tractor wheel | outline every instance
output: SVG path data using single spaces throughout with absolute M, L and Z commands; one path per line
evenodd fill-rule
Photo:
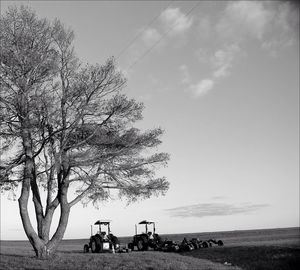
M 217 242 L 218 246 L 223 246 L 224 244 L 222 240 L 218 240 Z
M 84 246 L 84 253 L 88 253 L 89 251 L 89 246 L 90 245 L 86 244 Z
M 133 251 L 134 249 L 134 244 L 132 243 L 128 243 L 128 249 L 129 249 Z
M 116 246 L 116 244 L 120 244 L 120 242 L 117 237 L 111 234 L 110 238 L 111 242 L 115 245 L 113 246 Z
M 195 249 L 199 249 L 199 247 L 198 243 L 195 242 L 193 243 L 192 244 L 194 248 Z
M 203 248 L 208 248 L 209 246 L 207 242 L 206 241 L 202 243 Z
M 144 249 L 144 244 L 143 240 L 138 240 L 137 245 L 138 250 L 141 251 Z
M 100 245 L 98 245 L 98 242 L 96 238 L 92 238 L 91 243 L 91 247 L 92 253 L 98 253 L 100 249 Z

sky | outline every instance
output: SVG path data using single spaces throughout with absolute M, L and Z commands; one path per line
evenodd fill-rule
M 156 221 L 158 234 L 240 230 L 299 226 L 299 6 L 292 2 L 284 1 L 119 1 L 1 1 L 1 15 L 11 5 L 28 4 L 40 16 L 52 20 L 56 17 L 75 32 L 75 49 L 80 60 L 91 63 L 104 63 L 108 57 L 114 56 L 120 69 L 129 79 L 123 93 L 145 103 L 144 118 L 137 126 L 142 129 L 161 127 L 165 130 L 159 150 L 170 153 L 171 157 L 168 167 L 157 171 L 158 175 L 166 176 L 171 186 L 165 196 L 152 198 L 129 205 L 124 201 L 115 200 L 103 203 L 97 209 L 90 205 L 83 207 L 80 203 L 72 208 L 65 238 L 89 238 L 91 225 L 98 219 L 112 219 L 112 232 L 118 236 L 129 236 L 134 234 L 134 224 L 144 219 Z M 17 204 L 11 193 L 3 193 L 1 197 L 1 240 L 27 239 L 22 227 Z

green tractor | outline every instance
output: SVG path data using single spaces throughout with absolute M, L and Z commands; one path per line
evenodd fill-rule
M 91 236 L 89 242 L 89 243 L 84 245 L 84 253 L 88 253 L 91 248 L 92 253 L 113 253 L 119 251 L 120 247 L 120 244 L 118 238 L 111 233 L 110 228 L 110 221 L 103 221 L 97 220 L 94 225 L 99 225 L 99 230 L 94 236 L 93 233 L 93 227 L 91 224 Z M 106 230 L 102 228 L 107 226 Z
M 157 250 L 160 246 L 162 243 L 162 241 L 160 237 L 155 231 L 155 222 L 144 220 L 140 222 L 139 221 L 139 225 L 145 225 L 145 231 L 140 234 L 137 233 L 137 225 L 135 225 L 135 234 L 132 242 L 128 244 L 128 248 L 132 250 L 134 250 L 135 246 L 140 251 L 144 251 L 149 249 L 150 248 Z M 152 226 L 152 232 L 148 230 L 148 225 Z

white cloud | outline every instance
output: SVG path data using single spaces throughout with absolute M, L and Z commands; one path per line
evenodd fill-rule
M 225 10 L 225 15 L 221 19 L 217 25 L 217 32 L 222 36 L 231 38 L 235 38 L 239 39 L 249 35 L 260 40 L 262 39 L 267 29 L 267 27 L 271 21 L 274 15 L 273 11 L 266 9 L 263 2 L 251 1 L 236 1 L 232 2 L 229 2 Z
M 138 59 L 146 51 L 152 48 L 156 50 L 156 51 L 166 47 L 166 45 L 169 42 L 168 37 L 173 36 L 179 37 L 179 39 L 172 43 L 176 48 L 181 47 L 186 44 L 187 40 L 185 35 L 182 35 L 192 26 L 193 22 L 193 18 L 190 18 L 181 12 L 180 8 L 176 7 L 177 8 L 168 8 L 161 13 L 160 18 L 160 23 L 155 27 L 149 27 L 145 30 L 141 30 L 137 31 L 138 39 L 130 47 L 130 59 Z M 169 35 L 166 37 L 163 35 L 168 33 Z
M 180 66 L 179 69 L 181 73 L 181 83 L 186 86 L 187 86 L 185 90 L 190 93 L 192 94 L 193 98 L 199 98 L 199 97 L 204 95 L 208 92 L 213 88 L 215 83 L 214 80 L 207 78 L 202 80 L 198 83 L 194 84 L 193 85 L 192 80 L 188 67 L 184 64 Z
M 157 41 L 161 39 L 161 34 L 156 30 L 158 29 L 152 28 L 148 28 L 143 32 L 142 39 L 146 46 L 150 46 L 155 44 Z
M 261 43 L 262 48 L 270 52 L 271 55 L 277 55 L 280 48 L 286 48 L 291 46 L 294 44 L 299 42 L 299 7 L 294 8 L 292 3 L 286 2 L 281 3 L 277 3 L 277 5 L 273 4 L 272 7 L 274 11 L 274 16 L 267 33 L 265 38 L 262 44 Z
M 190 89 L 193 93 L 195 97 L 199 97 L 204 95 L 214 87 L 215 82 L 211 79 L 204 79 L 199 82 L 199 83 L 195 85 L 191 85 L 190 88 Z
M 217 78 L 221 77 L 225 77 L 229 75 L 230 75 L 230 69 L 231 69 L 236 55 L 240 50 L 239 46 L 236 44 L 232 44 L 229 46 L 225 47 L 225 49 L 221 49 L 215 52 L 215 53 L 212 59 L 212 63 L 215 69 L 213 73 L 213 76 Z
M 201 47 L 195 53 L 199 61 L 203 64 L 211 64 L 212 70 L 208 79 L 205 79 L 196 84 L 191 83 L 191 78 L 187 79 L 187 67 L 181 67 L 182 75 L 182 83 L 189 84 L 188 89 L 197 97 L 204 95 L 213 88 L 215 84 L 225 77 L 229 76 L 238 57 L 247 55 L 247 51 L 249 42 L 255 43 L 274 57 L 279 53 L 281 49 L 289 47 L 299 43 L 299 7 L 293 7 L 294 4 L 290 2 L 270 1 L 231 1 L 226 3 L 224 8 L 219 15 L 219 19 L 214 22 L 211 17 L 206 15 L 198 17 L 198 30 Z
M 169 8 L 164 11 L 163 12 L 161 16 L 161 20 L 166 31 L 167 31 L 172 28 L 172 33 L 174 34 L 178 34 L 186 32 L 192 25 L 193 24 L 193 20 L 192 18 L 188 18 L 186 15 L 181 12 L 179 8 Z
M 228 41 L 239 43 L 253 39 L 260 42 L 263 49 L 273 50 L 292 45 L 295 41 L 299 39 L 299 8 L 294 8 L 292 3 L 288 2 L 273 1 L 234 1 L 228 3 L 224 11 L 224 15 L 219 20 L 215 27 L 216 32 L 218 36 Z
M 212 78 L 207 78 L 202 80 L 196 84 L 191 84 L 191 80 L 190 75 L 186 66 L 184 65 L 180 66 L 180 70 L 182 71 L 182 78 L 181 82 L 184 84 L 189 84 L 189 89 L 193 94 L 195 98 L 197 98 L 204 95 L 213 89 L 217 81 L 221 79 L 222 77 L 226 77 L 230 75 L 231 69 L 236 56 L 240 51 L 240 47 L 236 44 L 232 44 L 216 51 L 210 60 L 212 67 L 213 65 Z

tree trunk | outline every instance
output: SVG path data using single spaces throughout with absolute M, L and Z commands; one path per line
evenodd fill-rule
M 63 170 L 61 170 L 59 174 L 57 203 L 53 203 L 52 205 L 47 205 L 46 215 L 44 216 L 39 192 L 36 180 L 36 170 L 33 152 L 32 142 L 30 130 L 30 124 L 27 117 L 23 117 L 20 121 L 22 125 L 22 133 L 23 147 L 25 154 L 25 159 L 21 195 L 19 199 L 19 208 L 24 230 L 30 242 L 34 249 L 36 256 L 43 259 L 48 258 L 57 248 L 64 235 L 67 226 L 70 210 L 70 206 L 67 200 L 67 193 L 69 185 L 67 180 L 69 172 L 67 165 L 65 165 L 66 162 L 65 151 L 63 157 Z M 35 214 L 37 219 L 38 231 L 38 235 L 35 231 L 31 223 L 28 211 L 28 203 L 31 188 L 33 195 L 33 201 L 35 208 Z M 49 241 L 50 228 L 54 212 L 59 203 L 61 211 L 59 223 L 56 231 L 51 240 Z M 24 102 L 21 107 L 25 109 Z M 27 116 L 24 112 L 23 116 Z
M 46 259 L 54 253 L 63 237 L 66 229 L 70 212 L 70 206 L 66 203 L 61 203 L 61 211 L 59 223 L 56 231 L 51 240 L 49 241 L 50 226 L 52 221 L 54 210 L 43 220 L 43 224 L 42 229 L 43 234 L 39 237 L 33 228 L 31 223 L 27 208 L 28 204 L 28 197 L 29 193 L 22 187 L 22 194 L 19 200 L 19 205 L 21 218 L 23 223 L 23 227 L 26 234 L 35 252 L 37 258 Z
M 66 202 L 61 202 L 60 205 L 60 217 L 58 226 L 53 236 L 47 245 L 49 252 L 52 253 L 56 250 L 65 233 L 68 223 L 70 212 L 70 207 L 68 203 Z
M 33 247 L 37 257 L 42 258 L 46 255 L 45 250 L 45 242 L 41 239 L 38 236 L 32 226 L 28 212 L 28 208 L 27 210 L 28 205 L 29 191 L 30 187 L 26 188 L 26 183 L 23 182 L 22 190 L 21 195 L 19 199 L 19 208 L 24 230 L 32 246 Z
M 38 235 L 44 242 L 48 243 L 49 241 L 50 229 L 55 208 L 50 208 L 52 209 L 48 210 L 46 215 L 41 222 L 40 226 L 40 230 L 38 234 Z
M 28 202 L 32 183 L 35 176 L 35 165 L 33 156 L 31 136 L 30 132 L 28 118 L 27 121 L 20 119 L 20 121 L 22 124 L 22 132 L 23 146 L 25 154 L 25 162 L 23 174 L 24 180 L 23 178 L 22 185 L 21 194 L 19 200 L 18 199 L 20 214 L 24 230 L 30 242 L 33 247 L 37 257 L 43 257 L 46 255 L 45 248 L 45 243 L 37 234 L 33 228 L 30 219 L 28 211 Z

